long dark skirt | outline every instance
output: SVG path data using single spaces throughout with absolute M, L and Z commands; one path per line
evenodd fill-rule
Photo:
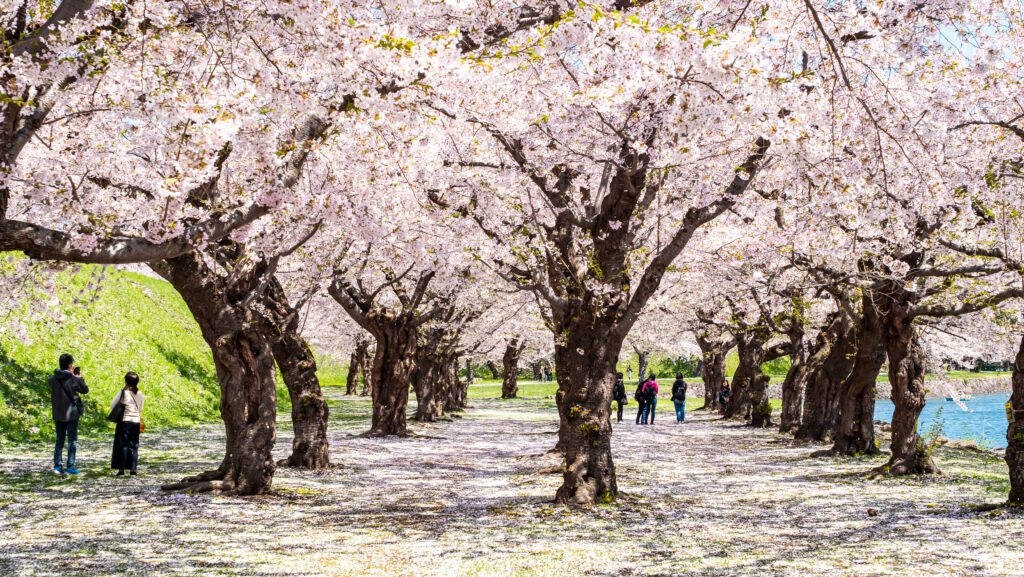
M 140 433 L 140 424 L 131 422 L 120 422 L 116 425 L 111 463 L 111 469 L 121 470 L 128 469 L 133 471 L 137 469 L 138 457 L 138 449 Z

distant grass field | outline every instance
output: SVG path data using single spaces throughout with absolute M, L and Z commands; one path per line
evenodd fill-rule
M 219 419 L 219 392 L 211 354 L 186 306 L 168 282 L 107 267 L 85 266 L 52 273 L 57 288 L 40 319 L 29 318 L 29 307 L 17 304 L 1 320 L 10 327 L 16 323 L 25 328 L 20 335 L 5 329 L 0 336 L 0 442 L 25 442 L 53 438 L 47 378 L 57 366 L 57 357 L 64 351 L 74 355 L 90 388 L 81 431 L 86 436 L 112 430 L 113 425 L 105 421 L 111 399 L 123 385 L 123 374 L 131 369 L 141 375 L 140 387 L 147 397 L 144 418 L 148 428 L 177 427 Z M 277 387 L 282 411 L 288 408 L 288 395 L 282 386 Z M 0 259 L 0 275 L 10 274 L 12 263 Z

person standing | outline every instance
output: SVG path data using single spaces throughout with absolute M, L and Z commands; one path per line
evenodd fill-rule
M 632 380 L 632 369 L 630 365 L 627 365 L 627 378 L 630 380 Z
M 76 368 L 72 354 L 64 353 L 59 356 L 59 367 L 49 379 L 52 415 L 55 424 L 56 438 L 53 459 L 53 473 L 60 474 L 78 475 L 79 471 L 76 467 L 77 438 L 79 421 L 84 411 L 84 403 L 80 395 L 88 393 L 89 389 L 80 374 L 75 374 Z M 66 440 L 67 446 L 67 468 L 62 465 L 63 450 Z
M 638 411 L 636 417 L 636 424 L 641 425 L 641 419 L 645 417 L 646 403 L 646 398 L 644 394 L 644 386 L 646 383 L 639 381 L 633 395 L 638 404 Z M 645 418 L 644 424 L 646 424 L 646 420 Z
M 685 407 L 687 388 L 687 383 L 683 378 L 682 374 L 677 373 L 672 389 L 672 400 L 674 404 L 676 412 L 677 423 L 681 423 L 685 421 Z
M 622 372 L 616 372 L 616 381 L 615 381 L 613 398 L 617 405 L 617 422 L 622 423 L 623 409 L 627 403 L 627 399 Z
M 116 424 L 111 463 L 111 468 L 117 470 L 117 476 L 123 476 L 125 469 L 129 469 L 131 475 L 137 475 L 139 437 L 141 432 L 142 422 L 141 416 L 145 400 L 144 394 L 139 391 L 139 376 L 133 372 L 129 372 L 124 376 L 125 386 L 114 398 L 111 403 L 111 412 L 115 411 L 119 404 L 123 406 L 121 418 Z
M 655 413 L 656 409 L 658 390 L 658 385 L 656 381 L 656 375 L 652 373 L 649 378 L 642 387 L 642 395 L 644 398 L 644 408 L 643 415 L 641 419 L 641 424 L 654 424 Z

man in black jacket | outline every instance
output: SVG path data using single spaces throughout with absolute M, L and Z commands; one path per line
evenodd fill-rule
M 627 398 L 622 372 L 617 372 L 616 377 L 613 399 L 617 404 L 617 422 L 622 422 L 623 412 L 623 408 L 627 403 Z
M 685 407 L 687 390 L 688 386 L 681 373 L 677 373 L 676 378 L 672 388 L 672 399 L 676 411 L 677 423 L 681 423 L 685 421 Z
M 64 352 L 59 359 L 59 367 L 49 379 L 52 413 L 56 431 L 56 440 L 54 452 L 54 473 L 76 475 L 80 472 L 75 467 L 78 426 L 83 410 L 83 401 L 79 395 L 89 393 L 84 379 L 74 373 L 75 368 L 73 356 Z M 66 437 L 68 446 L 67 469 L 62 466 L 62 455 Z

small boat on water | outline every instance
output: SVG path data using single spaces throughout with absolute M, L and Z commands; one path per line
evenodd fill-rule
M 972 400 L 972 395 L 968 394 L 957 397 L 949 396 L 945 397 L 946 401 L 951 402 Z

